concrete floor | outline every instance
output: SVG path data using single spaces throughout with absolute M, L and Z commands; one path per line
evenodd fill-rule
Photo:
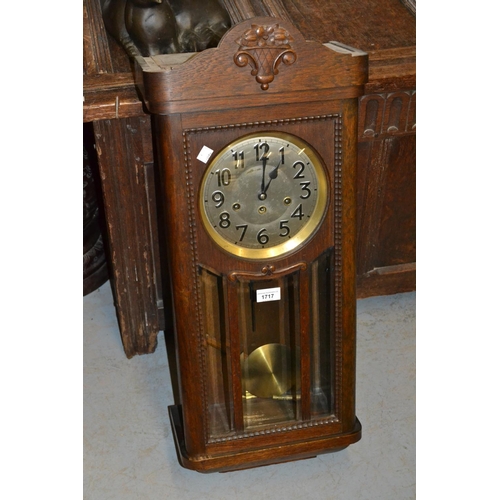
M 178 463 L 166 408 L 174 402 L 163 334 L 159 336 L 158 348 L 154 354 L 126 359 L 121 344 L 109 282 L 84 298 L 84 442 L 84 499 L 156 500 L 169 498 L 190 499 L 238 500 L 246 498 L 278 500 L 288 499 L 383 500 L 415 499 L 415 293 L 409 293 L 358 300 L 357 387 L 357 415 L 363 426 L 362 440 L 340 452 L 300 461 L 223 474 L 202 474 L 183 469 Z

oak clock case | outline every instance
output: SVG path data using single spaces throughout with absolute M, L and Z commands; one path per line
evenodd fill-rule
M 169 408 L 180 465 L 202 472 L 227 471 L 310 457 L 344 448 L 361 438 L 361 426 L 355 415 L 354 184 L 357 100 L 365 77 L 366 59 L 342 48 L 337 52 L 316 43 L 306 42 L 292 25 L 273 18 L 255 18 L 237 25 L 225 35 L 217 49 L 211 49 L 180 62 L 171 58 L 139 59 L 137 75 L 143 96 L 154 117 L 164 194 L 168 273 L 172 289 L 181 402 Z M 260 67 L 251 72 L 239 58 L 246 35 L 279 33 L 280 53 L 294 53 L 276 72 Z M 199 84 L 222 72 L 226 77 L 221 85 L 197 92 L 193 79 L 195 74 Z M 301 87 L 304 77 L 303 70 L 319 87 L 308 94 Z M 346 65 L 341 77 L 320 76 Z M 310 63 L 314 55 L 323 61 L 319 66 Z

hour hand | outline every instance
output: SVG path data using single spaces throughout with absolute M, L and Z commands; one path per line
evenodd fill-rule
M 276 179 L 278 175 L 278 170 L 281 164 L 281 159 L 280 162 L 275 166 L 271 172 L 269 172 L 269 180 L 265 186 L 262 192 L 264 194 L 266 193 L 272 180 Z

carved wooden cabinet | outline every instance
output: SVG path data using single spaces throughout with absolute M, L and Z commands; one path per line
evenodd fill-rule
M 415 17 L 400 0 L 371 0 L 336 2 L 277 0 L 223 0 L 233 24 L 254 16 L 273 16 L 292 22 L 307 39 L 322 42 L 337 40 L 365 51 L 369 56 L 369 78 L 359 102 L 357 194 L 358 198 L 357 255 L 358 297 L 414 290 L 415 284 L 415 103 Z M 83 120 L 93 123 L 109 237 L 110 275 L 124 348 L 127 356 L 153 352 L 159 330 L 169 331 L 168 290 L 163 289 L 160 277 L 155 162 L 152 140 L 150 115 L 145 111 L 135 86 L 131 61 L 124 50 L 105 30 L 99 0 L 84 0 L 84 95 Z

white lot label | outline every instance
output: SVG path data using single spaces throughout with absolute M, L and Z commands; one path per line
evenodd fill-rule
M 213 152 L 214 151 L 206 146 L 203 146 L 203 147 L 196 158 L 204 163 L 207 163 Z
M 262 302 L 280 300 L 281 296 L 280 295 L 280 288 L 278 287 L 276 288 L 271 288 L 259 290 L 256 291 L 256 298 L 257 302 Z

